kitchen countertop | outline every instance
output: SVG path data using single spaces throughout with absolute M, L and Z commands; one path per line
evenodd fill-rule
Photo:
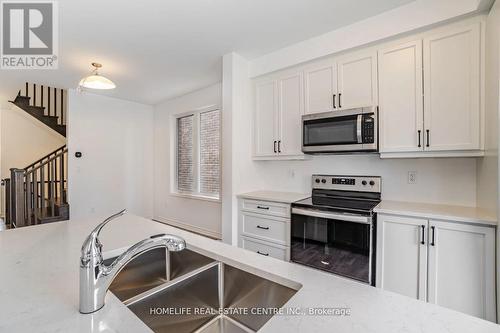
M 492 214 L 482 209 L 476 207 L 472 207 L 448 205 L 394 201 L 384 200 L 373 210 L 378 213 L 379 213 L 419 217 L 431 219 L 448 220 L 459 222 L 475 224 L 496 226 L 497 222 L 496 217 Z
M 191 249 L 249 272 L 278 281 L 290 281 L 303 287 L 287 302 L 286 307 L 315 308 L 320 307 L 351 308 L 350 316 L 274 316 L 259 332 L 384 332 L 455 332 L 500 332 L 500 326 L 493 323 L 356 282 L 298 265 L 263 256 L 160 223 L 131 215 L 126 215 L 108 224 L 103 230 L 100 237 L 106 256 L 116 255 L 134 243 L 151 235 L 161 233 L 172 233 L 184 238 Z M 79 271 L 78 266 L 81 244 L 92 229 L 100 222 L 101 218 L 74 220 L 11 230 L 0 232 L 0 332 L 151 332 L 148 328 L 111 293 L 107 292 L 105 308 L 93 314 L 83 315 L 78 312 Z
M 290 204 L 296 201 L 301 200 L 310 196 L 310 194 L 297 193 L 291 192 L 265 191 L 255 191 L 253 192 L 243 193 L 236 196 L 239 198 L 244 198 L 248 199 L 269 201 Z

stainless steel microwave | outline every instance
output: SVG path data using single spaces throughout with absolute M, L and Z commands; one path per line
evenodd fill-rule
M 334 111 L 316 114 L 306 115 L 302 116 L 302 151 L 307 154 L 322 153 L 357 152 L 378 152 L 378 116 L 377 107 L 365 107 L 340 111 Z

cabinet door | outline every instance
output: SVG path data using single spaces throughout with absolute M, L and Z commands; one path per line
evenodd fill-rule
M 276 148 L 277 134 L 278 97 L 277 80 L 267 80 L 265 81 L 257 82 L 255 86 L 255 110 L 254 133 L 254 156 L 267 156 L 276 155 L 277 151 L 275 151 Z
M 282 78 L 278 81 L 279 85 L 279 142 L 278 149 L 280 155 L 289 155 L 293 156 L 302 155 L 301 148 L 302 139 L 301 136 L 301 124 L 302 116 L 304 113 L 304 102 L 303 97 L 304 93 L 303 88 L 303 74 L 301 72 Z
M 427 260 L 427 244 L 426 233 L 428 221 L 425 219 L 409 218 L 397 216 L 379 214 L 377 222 L 377 269 L 376 286 L 386 290 L 396 292 L 417 299 L 425 300 L 426 296 Z
M 492 321 L 496 321 L 495 306 L 495 273 L 494 269 L 495 263 L 495 229 L 486 227 L 431 220 L 429 224 L 431 229 L 429 234 L 428 301 L 449 308 Z
M 480 25 L 478 23 L 468 27 L 452 30 L 439 34 L 424 39 L 424 114 L 426 141 L 425 150 L 435 151 L 444 150 L 463 150 L 480 149 Z
M 423 98 L 422 75 L 422 41 L 418 40 L 379 51 L 378 55 L 379 67 L 379 86 L 380 152 L 411 152 L 423 150 Z
M 373 106 L 377 105 L 377 55 L 375 51 L 370 51 L 345 55 L 337 59 L 338 69 L 338 98 L 337 107 L 341 109 L 347 109 L 352 108 Z
M 321 65 L 306 69 L 305 74 L 305 113 L 309 114 L 325 112 L 334 110 L 333 95 L 337 93 L 336 77 L 337 77 L 335 64 L 327 63 Z

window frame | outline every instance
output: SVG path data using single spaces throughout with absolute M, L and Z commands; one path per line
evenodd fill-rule
M 222 190 L 222 111 L 219 105 L 212 105 L 189 111 L 172 115 L 171 120 L 171 141 L 172 143 L 170 147 L 171 173 L 170 177 L 171 179 L 170 195 L 180 197 L 215 202 L 222 202 Z M 219 111 L 220 120 L 219 129 L 219 140 L 218 145 L 220 157 L 219 166 L 219 191 L 218 196 L 212 196 L 208 194 L 200 192 L 200 114 L 212 111 Z M 189 116 L 194 116 L 193 121 L 193 179 L 195 190 L 191 192 L 187 191 L 180 191 L 178 187 L 178 119 Z

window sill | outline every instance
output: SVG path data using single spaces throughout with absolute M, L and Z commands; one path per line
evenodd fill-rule
M 217 203 L 221 203 L 221 199 L 208 196 L 200 195 L 196 194 L 192 194 L 175 192 L 171 192 L 170 195 L 171 196 L 197 200 L 212 202 Z

